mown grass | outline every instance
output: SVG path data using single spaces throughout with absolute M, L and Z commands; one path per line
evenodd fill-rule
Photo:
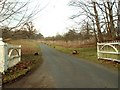
M 94 47 L 78 48 L 68 48 L 60 46 L 55 46 L 53 45 L 51 46 L 56 48 L 56 49 L 65 53 L 72 54 L 73 49 L 74 50 L 76 50 L 80 53 L 75 55 L 73 56 L 75 56 L 89 60 L 96 62 L 97 62 L 97 57 L 96 48 Z
M 20 40 L 13 40 L 7 41 L 7 43 L 17 45 L 21 45 L 22 47 L 22 58 L 20 62 L 16 65 L 15 66 L 10 68 L 6 71 L 5 70 L 5 75 L 4 73 L 2 77 L 3 81 L 3 84 L 9 82 L 13 81 L 20 77 L 25 75 L 30 71 L 34 70 L 36 68 L 41 64 L 42 64 L 42 60 L 43 61 L 41 57 L 40 47 L 38 42 L 34 40 L 26 40 L 22 39 Z M 34 55 L 35 52 L 37 52 L 40 54 L 38 55 Z
M 109 68 L 116 70 L 118 69 L 119 66 L 120 68 L 120 64 L 117 62 L 115 62 L 107 60 L 98 60 L 97 57 L 97 48 L 95 47 L 90 47 L 76 48 L 68 48 L 61 46 L 53 45 L 49 45 L 52 47 L 53 47 L 58 50 L 65 53 L 70 54 L 72 55 L 72 51 L 75 50 L 76 50 L 80 53 L 73 55 L 75 56 L 84 59 L 82 60 L 86 60 L 94 63 L 101 64 Z

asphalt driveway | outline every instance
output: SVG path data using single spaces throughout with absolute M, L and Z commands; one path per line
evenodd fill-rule
M 11 87 L 18 88 L 41 88 L 41 87 L 45 88 L 49 87 L 47 88 L 117 88 L 118 86 L 118 73 L 117 71 L 113 71 L 101 65 L 92 63 L 75 57 L 74 56 L 62 53 L 54 49 L 49 47 L 49 46 L 43 44 L 39 47 L 41 47 L 41 49 L 44 61 L 41 67 L 37 67 L 39 68 L 34 72 L 31 74 L 26 76 L 20 80 L 14 83 L 5 85 L 4 87 L 8 88 L 6 87 L 13 88 Z

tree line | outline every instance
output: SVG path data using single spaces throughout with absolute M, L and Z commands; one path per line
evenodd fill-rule
M 57 41 L 62 40 L 66 42 L 70 41 L 79 40 L 87 40 L 93 38 L 94 38 L 94 34 L 93 30 L 88 23 L 84 23 L 81 28 L 80 31 L 77 30 L 73 28 L 74 29 L 69 29 L 68 32 L 67 32 L 62 35 L 58 34 L 55 36 L 51 37 L 47 37 L 44 39 L 48 40 Z
M 74 8 L 78 10 L 78 13 L 74 15 L 71 16 L 70 19 L 74 20 L 76 24 L 78 24 L 80 28 L 76 30 L 76 28 L 71 29 L 66 33 L 63 35 L 59 35 L 59 34 L 53 37 L 49 37 L 45 39 L 47 40 L 50 39 L 54 40 L 58 40 L 58 39 L 67 41 L 69 40 L 73 40 L 88 39 L 92 37 L 94 37 L 95 38 L 97 42 L 101 42 L 111 40 L 109 41 L 116 40 L 120 40 L 120 0 L 86 0 L 71 0 L 68 4 L 69 6 L 76 7 Z M 1 31 L 3 31 L 3 37 L 6 38 L 10 38 L 8 37 L 15 38 L 27 38 L 31 39 L 43 36 L 40 34 L 36 34 L 36 30 L 32 24 L 32 22 L 31 22 L 38 13 L 45 8 L 48 4 L 42 7 L 41 3 L 39 3 L 40 1 L 37 2 L 35 6 L 32 9 L 28 6 L 31 6 L 33 1 L 35 0 L 26 0 L 25 2 L 17 0 L 13 1 L 14 0 L 3 0 L 1 1 L 0 2 L 0 37 L 1 35 Z M 76 20 L 77 17 L 77 22 Z M 84 16 L 84 20 L 83 18 Z M 82 18 L 82 22 L 81 20 Z M 12 24 L 12 28 L 11 26 Z
M 3 32 L 3 38 L 14 38 L 12 37 L 17 38 L 31 38 L 29 39 L 39 37 L 43 36 L 40 34 L 36 34 L 36 33 L 33 28 L 33 26 L 31 25 L 30 25 L 32 21 L 38 17 L 37 14 L 39 14 L 43 9 L 44 11 L 44 7 L 45 9 L 49 3 L 49 1 L 45 3 L 43 4 L 45 5 L 41 5 L 43 1 L 44 0 L 37 0 L 39 1 L 33 0 L 23 0 L 25 1 L 21 0 L 0 0 L 0 39 L 2 36 L 2 30 Z M 31 28 L 30 26 L 31 26 L 32 26 Z M 22 27 L 24 28 L 21 28 Z M 25 28 L 26 27 L 28 28 Z
M 2 29 L 2 35 L 3 39 L 39 39 L 43 38 L 43 35 L 40 33 L 37 34 L 37 31 L 32 22 L 28 22 L 26 23 L 22 26 L 17 29 L 18 28 L 12 29 L 9 27 L 4 27 L 0 28 L 1 31 Z

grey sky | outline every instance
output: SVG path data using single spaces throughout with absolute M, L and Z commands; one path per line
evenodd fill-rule
M 62 34 L 63 33 L 67 31 L 67 29 L 65 28 L 73 26 L 73 24 L 74 24 L 72 20 L 69 19 L 69 17 L 75 13 L 75 11 L 72 7 L 68 6 L 68 2 L 71 0 L 51 0 L 48 6 L 40 13 L 38 18 L 34 20 L 34 23 L 37 29 L 45 36 L 52 36 L 57 34 L 58 33 Z

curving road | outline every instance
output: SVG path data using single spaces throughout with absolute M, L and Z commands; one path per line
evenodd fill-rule
M 49 47 L 46 45 L 42 44 L 41 47 L 42 52 L 44 61 L 41 68 L 40 66 L 36 71 L 29 75 L 28 75 L 20 80 L 14 83 L 5 85 L 4 87 L 12 87 L 17 88 L 15 87 L 25 88 L 29 88 L 27 87 L 34 88 L 48 87 L 57 88 L 117 88 L 118 86 L 118 73 L 117 71 L 113 71 L 101 65 L 88 62 L 88 61 L 81 60 L 78 58 L 74 57 L 74 56 L 62 53 L 54 49 Z M 44 86 L 41 86 L 42 85 Z

